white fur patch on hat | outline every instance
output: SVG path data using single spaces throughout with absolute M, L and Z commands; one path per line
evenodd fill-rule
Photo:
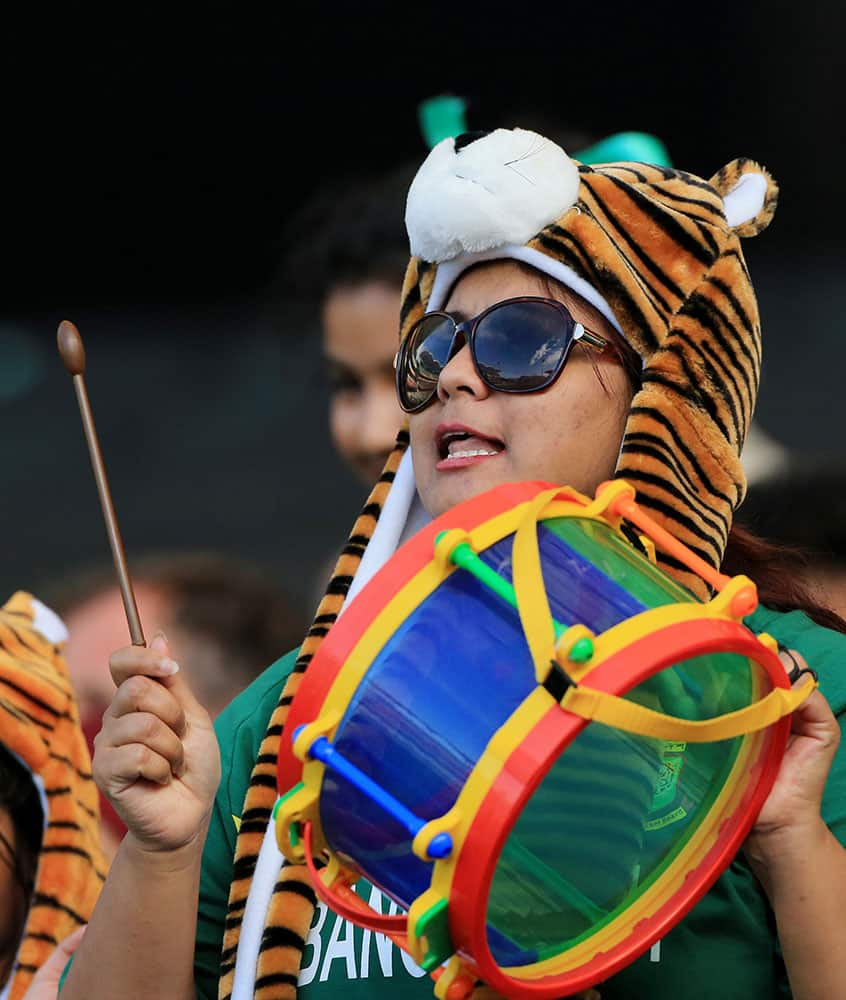
M 745 223 L 755 219 L 763 210 L 769 187 L 766 175 L 749 171 L 741 176 L 732 189 L 723 195 L 724 209 L 726 221 L 731 228 L 737 228 Z
M 520 129 L 499 129 L 456 149 L 456 139 L 447 138 L 434 147 L 418 172 L 409 190 L 406 211 L 406 222 L 412 254 L 432 263 L 439 263 L 466 252 L 477 253 L 509 244 L 522 245 L 575 204 L 578 196 L 579 176 L 577 167 L 560 147 L 536 133 Z
M 51 643 L 55 645 L 66 642 L 69 636 L 67 628 L 61 618 L 51 609 L 35 598 L 31 598 L 31 602 L 33 610 L 33 627 L 39 632 Z

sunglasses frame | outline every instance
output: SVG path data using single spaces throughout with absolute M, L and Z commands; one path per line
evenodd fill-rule
M 464 335 L 464 344 L 469 347 L 472 362 L 479 379 L 492 391 L 519 394 L 543 391 L 553 384 L 561 374 L 574 344 L 578 341 L 600 352 L 608 346 L 607 340 L 586 328 L 573 317 L 566 305 L 555 299 L 539 296 L 519 296 L 498 301 L 471 319 L 458 322 L 452 314 L 441 310 L 435 310 L 427 313 L 416 322 L 403 342 L 394 358 L 395 379 L 397 396 L 400 406 L 404 412 L 411 414 L 419 412 L 429 406 L 437 394 L 437 383 L 425 401 L 413 407 L 405 406 L 401 386 L 402 373 L 407 364 L 408 349 L 420 324 L 434 316 L 442 317 L 451 321 L 454 328 L 450 345 L 450 354 L 442 372 L 456 354 L 454 350 L 456 338 L 460 333 Z M 569 322 L 573 324 L 573 334 L 551 376 L 541 385 L 525 388 L 505 388 L 491 385 L 481 371 L 476 357 L 475 340 L 478 326 L 489 314 L 509 305 L 535 301 L 554 308 Z

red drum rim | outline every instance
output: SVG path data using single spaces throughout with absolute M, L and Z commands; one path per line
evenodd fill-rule
M 767 741 L 760 750 L 752 772 L 758 771 L 721 827 L 713 845 L 684 878 L 678 890 L 651 915 L 642 917 L 622 941 L 579 967 L 563 972 L 526 978 L 511 975 L 497 964 L 489 948 L 486 926 L 487 902 L 499 857 L 518 816 L 556 759 L 589 722 L 560 708 L 556 702 L 540 720 L 525 740 L 513 750 L 479 807 L 456 864 L 449 900 L 449 926 L 455 948 L 476 970 L 485 984 L 504 993 L 549 1000 L 590 987 L 629 964 L 682 918 L 701 899 L 740 848 L 775 780 L 791 726 L 789 715 L 765 729 Z M 734 622 L 708 620 L 706 636 L 700 620 L 672 625 L 647 635 L 609 657 L 590 672 L 590 686 L 614 694 L 624 694 L 657 671 L 685 659 L 714 652 L 737 653 L 759 663 L 774 687 L 791 687 L 780 659 L 743 626 Z M 660 664 L 644 670 L 642 663 Z

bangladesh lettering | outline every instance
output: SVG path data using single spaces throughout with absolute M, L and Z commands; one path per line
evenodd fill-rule
M 402 975 L 402 970 L 415 979 L 426 975 L 425 971 L 419 968 L 408 954 L 395 946 L 384 934 L 358 929 L 351 923 L 332 912 L 322 902 L 318 902 L 311 928 L 307 937 L 298 982 L 300 988 L 314 981 L 327 982 L 333 974 L 347 980 L 364 979 L 374 976 L 392 979 L 396 970 Z M 370 886 L 368 902 L 373 909 L 384 915 L 397 915 L 398 907 L 392 900 L 388 900 L 377 888 Z M 361 942 L 356 950 L 356 938 Z

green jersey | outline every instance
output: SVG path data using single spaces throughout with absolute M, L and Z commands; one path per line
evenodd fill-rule
M 603 1000 L 667 1000 L 712 998 L 717 987 L 722 1000 L 791 996 L 768 901 L 740 853 L 695 908 L 660 941 L 628 967 L 599 987 Z M 203 860 L 195 964 L 197 995 L 204 1000 L 216 1000 L 219 962 L 238 821 L 252 769 L 266 726 L 296 656 L 292 652 L 273 665 L 229 706 L 216 722 L 222 757 L 223 777 L 215 804 Z M 319 903 L 305 947 L 299 981 L 299 996 L 304 1000 L 342 997 L 346 1000 L 412 1000 L 432 997 L 432 981 L 405 954 L 382 935 L 359 929 L 330 911 Z M 818 627 L 800 612 L 780 613 L 761 608 L 746 623 L 756 632 L 767 631 L 787 647 L 798 650 L 819 674 L 821 688 L 843 728 L 846 717 L 846 636 Z M 830 773 L 823 802 L 822 815 L 841 843 L 846 844 L 846 739 Z M 396 913 L 396 905 L 362 879 L 356 891 L 382 913 Z

